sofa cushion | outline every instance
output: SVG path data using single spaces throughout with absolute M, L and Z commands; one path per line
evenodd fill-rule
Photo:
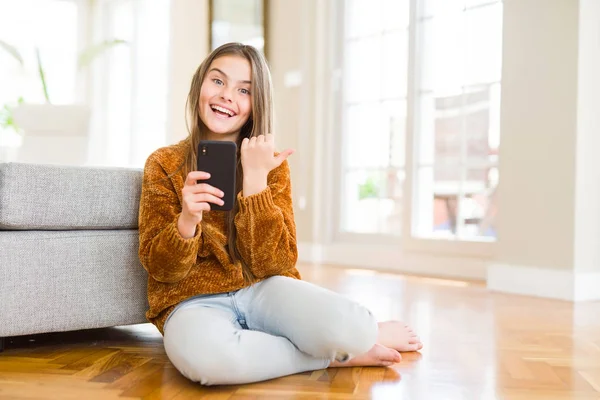
M 0 163 L 0 229 L 9 230 L 35 230 L 122 229 L 136 229 L 143 172 L 141 169 L 67 166 L 18 163 Z
M 0 337 L 47 332 L 87 329 L 147 322 L 144 312 L 148 309 L 147 294 L 147 275 L 140 263 L 137 254 L 139 233 L 135 230 L 89 231 L 0 231 Z

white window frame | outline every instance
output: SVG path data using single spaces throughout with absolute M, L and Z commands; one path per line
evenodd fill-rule
M 411 0 L 410 9 L 410 25 L 408 83 L 407 139 L 407 176 L 405 189 L 407 193 L 404 220 L 408 222 L 402 225 L 402 243 L 405 250 L 412 252 L 424 252 L 455 256 L 466 256 L 486 258 L 493 257 L 496 246 L 496 241 L 489 241 L 459 238 L 447 239 L 422 237 L 418 237 L 413 234 L 413 228 L 415 221 L 415 215 L 413 211 L 416 207 L 417 186 L 418 162 L 416 155 L 418 151 L 418 125 L 415 117 L 418 112 L 418 86 L 416 82 L 420 82 L 419 66 L 422 62 L 421 55 L 418 50 L 421 44 L 422 36 L 419 30 L 420 24 L 418 24 L 419 8 L 423 0 Z
M 344 206 L 341 200 L 345 172 L 344 159 L 348 143 L 343 137 L 345 129 L 343 90 L 343 69 L 344 45 L 338 45 L 345 42 L 344 32 L 345 28 L 346 12 L 343 0 L 337 0 L 334 5 L 333 15 L 336 20 L 333 26 L 332 33 L 334 38 L 333 43 L 336 55 L 333 59 L 334 79 L 335 83 L 333 93 L 334 113 L 335 117 L 333 134 L 335 143 L 342 144 L 333 150 L 335 155 L 334 161 L 335 169 L 332 175 L 334 179 L 330 182 L 335 186 L 335 205 L 332 217 L 333 226 L 332 230 L 332 242 L 355 244 L 363 244 L 368 243 L 398 246 L 402 244 L 403 231 L 398 235 L 375 233 L 363 233 L 342 231 L 342 222 Z M 405 159 L 405 166 L 396 168 L 399 170 L 403 169 L 408 177 L 409 172 L 408 159 Z M 406 195 L 406 178 L 402 192 Z M 408 87 L 406 98 L 407 104 L 409 100 Z M 403 213 L 402 226 L 406 224 Z M 410 26 L 409 28 L 409 47 L 410 45 Z M 404 199 L 403 208 L 407 205 Z
M 334 142 L 343 144 L 334 151 L 336 157 L 335 168 L 332 172 L 332 184 L 338 183 L 333 201 L 338 207 L 333 207 L 334 213 L 333 217 L 332 242 L 337 243 L 392 246 L 408 253 L 424 253 L 445 256 L 467 257 L 482 259 L 491 259 L 494 255 L 497 242 L 466 238 L 454 238 L 450 239 L 419 237 L 413 235 L 414 216 L 416 189 L 416 175 L 418 171 L 417 160 L 415 156 L 417 149 L 417 139 L 416 134 L 418 127 L 416 122 L 417 102 L 418 97 L 417 88 L 419 65 L 422 61 L 418 49 L 420 45 L 419 23 L 417 25 L 418 9 L 422 0 L 410 0 L 409 37 L 408 51 L 407 96 L 406 145 L 405 165 L 406 177 L 404 183 L 402 230 L 400 235 L 351 233 L 342 231 L 341 191 L 344 168 L 342 164 L 345 142 L 342 137 L 343 133 L 343 100 L 341 91 L 337 85 L 338 90 L 333 89 L 334 107 L 336 118 L 334 125 Z M 337 11 L 333 15 L 341 15 L 336 22 L 334 35 L 338 44 L 343 40 L 344 18 L 342 1 L 336 2 Z M 333 80 L 337 77 L 342 66 L 342 60 L 339 56 L 333 63 Z

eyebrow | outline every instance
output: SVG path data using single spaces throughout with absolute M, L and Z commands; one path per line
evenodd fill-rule
M 224 72 L 217 68 L 212 68 L 209 72 L 215 71 L 221 74 L 227 78 L 229 79 L 228 75 L 224 73 Z M 247 80 L 243 80 L 238 82 L 246 84 L 251 84 L 251 81 Z

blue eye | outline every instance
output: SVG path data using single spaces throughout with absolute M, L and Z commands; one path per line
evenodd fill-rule
M 213 78 L 213 82 L 218 85 L 222 85 L 224 83 L 219 79 L 215 78 L 214 80 Z
M 244 94 L 250 94 L 250 91 L 247 89 L 240 89 L 240 91 Z

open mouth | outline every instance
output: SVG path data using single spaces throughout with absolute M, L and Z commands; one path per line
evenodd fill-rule
M 219 116 L 223 117 L 228 118 L 232 117 L 236 115 L 232 110 L 219 106 L 216 105 L 212 105 L 210 106 L 213 112 Z

